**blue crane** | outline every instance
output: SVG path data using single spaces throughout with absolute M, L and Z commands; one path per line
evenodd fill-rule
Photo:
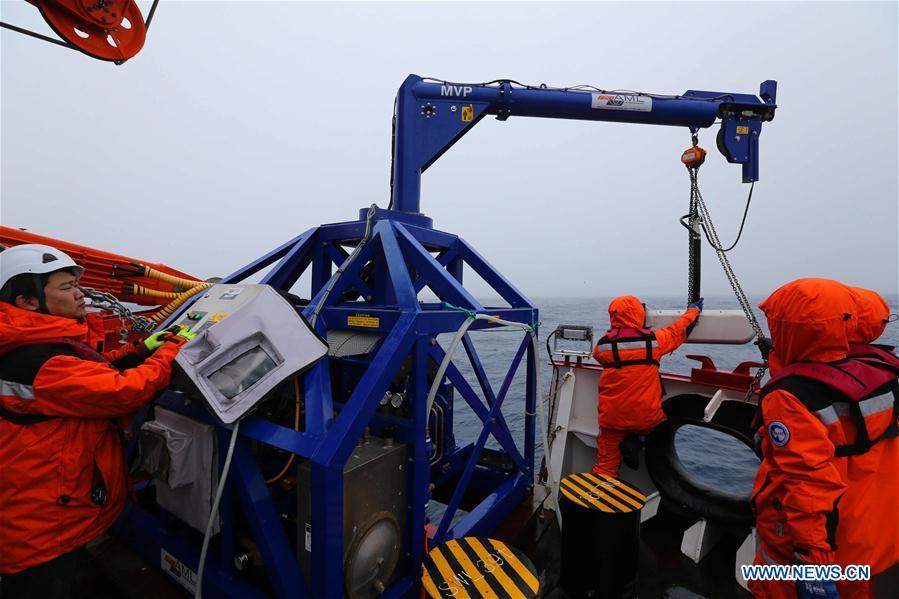
M 393 174 L 394 186 L 391 200 L 398 211 L 419 212 L 420 175 L 457 141 L 486 116 L 493 115 L 503 122 L 512 116 L 617 122 L 685 127 L 695 130 L 709 127 L 721 119 L 717 146 L 728 162 L 743 164 L 742 179 L 745 184 L 758 180 L 758 142 L 763 122 L 773 119 L 776 106 L 776 81 L 768 80 L 760 84 L 759 99 L 755 95 L 689 90 L 677 97 L 630 92 L 523 86 L 508 80 L 500 80 L 487 84 L 457 84 L 423 79 L 411 74 L 399 89 Z
M 459 235 L 437 230 L 420 209 L 420 175 L 485 116 L 558 118 L 686 127 L 693 132 L 720 122 L 717 146 L 728 162 L 741 164 L 743 182 L 757 181 L 761 125 L 775 116 L 776 81 L 763 81 L 758 95 L 690 90 L 676 97 L 585 88 L 527 87 L 506 79 L 484 84 L 458 84 L 409 76 L 399 89 L 396 106 L 390 208 L 363 208 L 356 220 L 313 227 L 228 276 L 223 282 L 236 284 L 268 268 L 261 282 L 288 292 L 309 272 L 309 302 L 301 310 L 318 334 L 332 342 L 355 335 L 370 341 L 364 351 L 347 355 L 332 354 L 302 375 L 302 427 L 273 421 L 257 413 L 242 420 L 222 511 L 222 528 L 210 550 L 204 586 L 219 595 L 247 597 L 264 595 L 233 563 L 237 548 L 249 535 L 272 593 L 279 597 L 337 597 L 349 593 L 358 544 L 347 529 L 363 525 L 347 506 L 373 488 L 348 487 L 347 463 L 365 437 L 387 439 L 403 448 L 401 474 L 394 480 L 403 506 L 393 517 L 401 534 L 392 570 L 377 581 L 386 597 L 411 597 L 416 593 L 426 544 L 427 505 L 434 500 L 447 506 L 429 535 L 432 544 L 467 535 L 488 535 L 533 492 L 538 403 L 537 307 Z M 155 563 L 162 554 L 195 571 L 199 555 L 197 536 L 136 504 L 123 525 L 123 536 Z M 495 329 L 504 322 L 518 327 L 505 376 L 497 387 L 490 379 L 468 331 Z M 266 484 L 262 471 L 271 469 L 254 449 L 264 444 L 298 456 L 306 485 L 294 490 Z M 216 425 L 224 448 L 228 431 L 179 393 L 168 392 L 157 401 L 158 405 Z M 462 440 L 453 426 L 453 409 L 461 400 L 467 404 L 482 428 L 475 439 Z M 471 385 L 436 336 L 455 333 L 478 383 Z M 485 306 L 463 285 L 466 272 L 480 276 L 504 302 L 499 306 Z M 522 438 L 512 434 L 506 414 L 525 414 Z M 517 398 L 509 391 L 519 370 L 525 373 L 524 392 Z M 305 504 L 295 496 L 306 496 L 308 522 L 293 522 Z M 440 300 L 428 301 L 421 293 L 427 288 Z M 500 448 L 486 447 L 491 435 Z

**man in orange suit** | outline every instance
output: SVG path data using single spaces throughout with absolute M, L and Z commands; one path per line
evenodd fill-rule
M 592 355 L 603 367 L 599 382 L 597 460 L 592 469 L 594 473 L 617 477 L 622 457 L 621 444 L 630 433 L 646 435 L 666 418 L 661 406 L 663 393 L 659 371 L 659 362 L 661 357 L 672 352 L 687 340 L 687 329 L 697 320 L 702 309 L 702 298 L 691 304 L 685 314 L 668 327 L 655 331 L 645 328 L 645 307 L 635 296 L 619 296 L 609 304 L 610 328 L 598 342 Z

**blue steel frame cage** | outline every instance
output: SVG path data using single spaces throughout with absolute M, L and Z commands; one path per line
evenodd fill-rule
M 488 113 L 503 121 L 512 115 L 630 122 L 703 128 L 720 119 L 719 148 L 728 161 L 742 163 L 744 182 L 758 179 L 758 138 L 762 122 L 773 119 L 776 82 L 766 80 L 761 87 L 762 100 L 750 95 L 692 91 L 676 97 L 651 96 L 651 110 L 636 111 L 595 109 L 594 91 L 525 88 L 506 81 L 479 85 L 434 83 L 410 75 L 398 91 L 392 183 L 392 209 L 362 209 L 359 220 L 314 227 L 225 278 L 224 283 L 237 283 L 270 268 L 260 282 L 287 291 L 309 270 L 312 296 L 305 313 L 323 337 L 330 328 L 380 333 L 384 335 L 366 359 L 352 358 L 347 365 L 362 370 L 346 400 L 338 404 L 332 391 L 332 366 L 342 358 L 324 358 L 304 375 L 305 426 L 300 432 L 251 415 L 242 421 L 221 511 L 222 526 L 207 558 L 204 585 L 208 596 L 265 597 L 265 593 L 235 570 L 234 496 L 261 556 L 271 592 L 278 597 L 338 597 L 344 595 L 343 468 L 367 426 L 377 433 L 389 426 L 398 441 L 407 445 L 407 519 L 403 575 L 386 589 L 384 597 L 407 597 L 417 592 L 425 544 L 426 507 L 434 493 L 442 490 L 448 506 L 430 542 L 437 543 L 464 535 L 488 535 L 532 492 L 534 475 L 537 356 L 529 334 L 525 332 L 498 391 L 492 387 L 470 335 L 462 343 L 480 389 L 480 395 L 451 362 L 435 402 L 448 416 L 447 430 L 438 432 L 425 411 L 432 369 L 445 357 L 436 335 L 457 331 L 471 314 L 486 314 L 537 328 L 538 309 L 461 237 L 433 229 L 432 220 L 419 213 L 420 174 Z M 267 486 L 250 444 L 255 440 L 310 460 L 311 476 L 312 507 L 311 580 L 304 580 L 288 533 L 280 517 L 283 499 Z M 118 524 L 123 538 L 155 564 L 163 550 L 195 572 L 199 562 L 199 535 L 163 511 L 157 515 L 131 503 Z M 410 409 L 405 418 L 385 416 L 376 410 L 405 361 L 413 364 L 404 389 Z M 477 439 L 456 445 L 451 426 L 452 401 L 456 392 L 483 424 Z M 156 403 L 216 425 L 224 448 L 229 432 L 202 409 L 174 392 L 165 392 Z M 508 306 L 485 307 L 465 289 L 462 278 L 465 265 L 484 280 Z M 523 446 L 516 444 L 502 410 L 516 400 L 525 417 Z M 510 386 L 523 361 L 526 371 L 524 398 L 508 398 Z M 442 302 L 419 302 L 419 294 L 427 286 Z M 370 235 L 353 260 L 345 248 L 359 246 L 370 226 Z M 496 328 L 489 320 L 476 320 L 469 330 Z M 468 513 L 453 525 L 452 521 L 464 500 Z M 501 449 L 485 448 L 491 434 Z M 435 441 L 442 447 L 437 460 L 432 459 Z M 365 327 L 352 317 L 366 315 Z M 135 430 L 146 417 L 146 411 L 134 423 Z

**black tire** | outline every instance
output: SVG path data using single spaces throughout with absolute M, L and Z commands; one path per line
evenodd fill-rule
M 732 436 L 752 450 L 751 425 L 754 406 L 725 401 L 712 423 L 702 422 L 702 414 L 707 398 L 695 395 L 674 396 L 665 402 L 665 410 L 669 419 L 658 426 L 646 439 L 645 459 L 648 471 L 653 481 L 668 505 L 684 515 L 705 519 L 726 525 L 743 526 L 751 525 L 754 519 L 748 498 L 739 498 L 727 493 L 713 493 L 694 484 L 679 459 L 675 447 L 675 436 L 680 426 L 689 425 L 712 429 Z

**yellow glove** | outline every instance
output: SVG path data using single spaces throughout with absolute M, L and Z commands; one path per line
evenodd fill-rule
M 177 332 L 181 327 L 178 325 L 173 325 L 151 335 L 143 340 L 143 344 L 148 351 L 152 352 L 159 348 L 166 342 L 166 338 L 169 334 Z
M 178 325 L 172 325 L 147 337 L 143 342 L 146 349 L 153 352 L 167 342 L 174 342 L 180 345 L 189 341 L 195 337 L 196 333 L 191 332 L 188 328 Z
M 192 332 L 189 328 L 185 327 L 181 327 L 179 331 L 176 334 L 176 336 L 185 339 L 186 341 L 190 341 L 194 339 L 197 335 L 197 333 Z

